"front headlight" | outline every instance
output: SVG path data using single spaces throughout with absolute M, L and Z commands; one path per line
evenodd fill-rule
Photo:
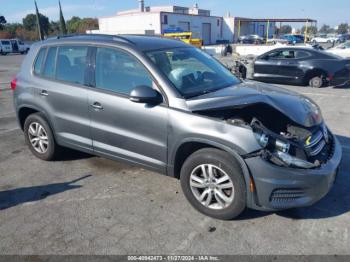
M 274 149 L 285 153 L 288 153 L 290 148 L 290 144 L 283 141 L 279 139 L 274 138 L 263 133 L 255 133 L 255 137 L 256 137 L 258 143 L 264 148 Z
M 281 140 L 272 136 L 267 135 L 263 133 L 255 133 L 255 138 L 256 136 L 257 141 L 262 147 L 267 149 L 270 153 L 272 157 L 273 158 L 280 160 L 276 162 L 282 162 L 287 166 L 293 166 L 299 168 L 303 168 L 308 169 L 312 168 L 317 167 L 317 164 L 312 163 L 295 157 L 289 154 L 290 149 L 291 145 L 287 142 Z
M 317 165 L 313 163 L 299 159 L 290 155 L 289 154 L 278 151 L 276 151 L 275 156 L 277 157 L 289 166 L 294 166 L 296 167 L 308 169 L 317 167 Z

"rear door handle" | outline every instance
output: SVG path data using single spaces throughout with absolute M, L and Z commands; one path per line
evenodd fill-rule
M 40 95 L 43 96 L 48 96 L 49 95 L 47 91 L 45 90 L 41 90 Z
M 98 102 L 95 102 L 91 105 L 94 109 L 99 110 L 103 110 L 103 106 Z

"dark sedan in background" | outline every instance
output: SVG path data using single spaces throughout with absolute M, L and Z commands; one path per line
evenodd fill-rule
M 344 84 L 350 80 L 350 59 L 343 59 L 335 55 L 327 53 L 323 51 L 305 47 L 286 47 L 275 49 L 252 59 L 242 59 L 236 62 L 236 74 L 243 78 L 256 80 L 264 82 L 275 83 L 299 85 L 308 85 L 315 88 L 319 88 L 326 85 L 330 85 L 335 86 Z
M 257 35 L 244 35 L 246 36 L 241 36 L 238 38 L 238 42 L 242 44 L 262 44 L 264 41 L 265 40 L 261 37 Z

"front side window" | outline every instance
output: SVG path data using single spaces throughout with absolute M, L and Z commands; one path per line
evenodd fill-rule
M 57 47 L 50 47 L 46 58 L 45 65 L 43 75 L 46 77 L 50 78 L 54 78 L 55 76 L 56 55 L 57 51 Z
M 43 63 L 44 57 L 45 59 L 46 50 L 47 50 L 46 48 L 42 48 L 39 52 L 36 59 L 34 67 L 34 73 L 38 75 L 40 75 L 42 71 Z
M 271 59 L 294 59 L 295 57 L 295 52 L 291 50 L 285 50 L 281 51 L 277 51 L 270 53 L 266 56 L 266 58 Z
M 61 46 L 58 50 L 57 60 L 56 79 L 67 82 L 78 84 L 84 84 L 85 73 L 87 66 L 87 59 L 88 47 L 72 46 Z
M 96 87 L 99 88 L 115 92 L 120 94 L 129 95 L 130 93 L 135 87 L 143 85 L 152 88 L 153 81 L 150 75 L 143 65 L 134 57 L 123 51 L 113 49 L 105 48 L 97 48 L 96 59 L 96 73 L 95 77 L 96 81 Z
M 176 48 L 165 50 L 148 52 L 147 55 L 158 68 L 172 83 L 184 98 L 188 98 L 211 92 L 240 83 L 240 80 L 233 75 L 233 74 L 217 61 L 210 56 L 196 48 L 188 47 L 184 48 Z

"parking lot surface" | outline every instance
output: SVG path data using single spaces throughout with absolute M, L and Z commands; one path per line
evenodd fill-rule
M 0 58 L 0 254 L 195 254 L 341 254 L 350 254 L 350 89 L 323 88 L 319 90 L 302 87 L 285 86 L 312 98 L 321 106 L 324 117 L 332 131 L 339 137 L 343 147 L 343 160 L 338 178 L 331 192 L 322 200 L 312 207 L 274 213 L 270 213 L 247 210 L 241 217 L 234 221 L 219 221 L 204 216 L 195 211 L 184 198 L 177 180 L 142 169 L 96 157 L 78 153 L 67 153 L 62 161 L 54 162 L 44 162 L 34 157 L 24 143 L 23 133 L 18 129 L 12 104 L 12 92 L 9 88 L 9 82 L 18 69 L 24 56 L 12 55 Z

